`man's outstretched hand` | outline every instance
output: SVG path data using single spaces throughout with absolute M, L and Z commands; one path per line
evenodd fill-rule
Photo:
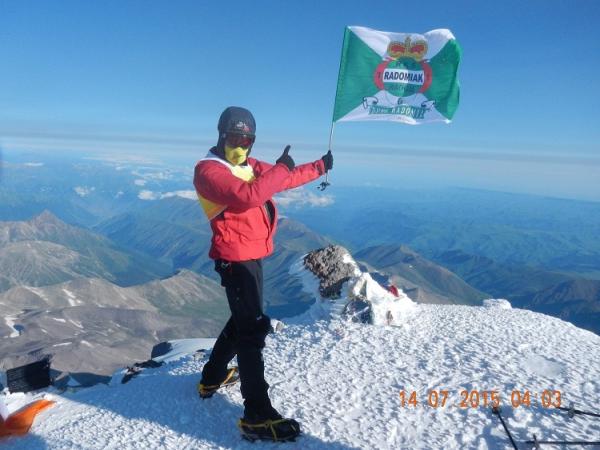
M 332 169 L 333 165 L 333 158 L 331 150 L 329 150 L 321 159 L 323 160 L 325 168 L 325 171 L 328 171 Z
M 288 154 L 291 147 L 290 145 L 287 145 L 284 150 L 282 154 L 276 161 L 276 163 L 281 163 L 287 166 L 290 171 L 292 171 L 295 167 L 295 163 L 292 157 Z

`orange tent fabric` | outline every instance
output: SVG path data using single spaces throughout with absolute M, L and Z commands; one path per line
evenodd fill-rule
M 0 438 L 15 435 L 24 435 L 29 431 L 37 414 L 51 406 L 56 402 L 44 399 L 42 400 L 38 400 L 24 407 L 10 415 L 5 421 L 0 416 Z

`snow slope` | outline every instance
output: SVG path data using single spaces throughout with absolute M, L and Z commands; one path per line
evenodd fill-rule
M 600 337 L 555 318 L 525 310 L 513 309 L 505 299 L 489 299 L 481 307 L 415 304 L 402 293 L 397 297 L 383 288 L 367 273 L 361 272 L 351 256 L 342 252 L 343 263 L 350 265 L 352 275 L 335 299 L 319 298 L 319 279 L 300 265 L 293 266 L 290 274 L 301 278 L 303 289 L 319 299 L 306 313 L 291 320 L 283 330 L 268 337 L 265 351 L 266 375 L 274 405 L 283 415 L 298 419 L 305 434 L 295 443 L 265 444 L 267 448 L 308 449 L 512 449 L 498 418 L 490 413 L 491 390 L 500 394 L 505 417 L 518 442 L 533 438 L 560 440 L 600 440 L 600 420 L 580 416 L 570 419 L 565 412 L 542 407 L 539 399 L 544 390 L 560 391 L 563 406 L 573 402 L 579 410 L 600 411 Z M 109 384 L 62 394 L 52 391 L 42 394 L 58 403 L 40 415 L 29 436 L 4 440 L 6 449 L 215 449 L 264 447 L 242 441 L 235 423 L 243 413 L 242 399 L 237 385 L 201 402 L 195 391 L 204 359 L 185 354 L 212 345 L 213 340 L 175 340 L 162 368 L 146 370 L 125 385 L 116 378 Z M 358 298 L 370 301 L 374 326 L 344 321 L 344 305 Z M 9 394 L 6 399 L 10 412 L 36 398 L 26 394 Z M 515 407 L 511 404 L 511 393 L 530 391 L 530 405 Z M 448 393 L 445 404 L 435 408 L 427 403 L 429 392 Z M 462 390 L 479 392 L 479 401 L 472 394 L 466 407 L 460 407 Z M 414 391 L 418 405 L 407 403 Z
M 530 439 L 534 433 L 546 439 L 600 439 L 600 421 L 581 417 L 569 419 L 565 413 L 543 408 L 532 397 L 546 389 L 561 390 L 564 406 L 573 401 L 579 409 L 597 411 L 600 394 L 600 337 L 557 319 L 528 311 L 495 306 L 492 302 L 485 307 L 417 305 L 404 315 L 399 326 L 375 326 L 349 323 L 338 320 L 288 325 L 282 332 L 269 336 L 265 353 L 268 380 L 274 405 L 284 414 L 299 419 L 305 435 L 293 444 L 268 444 L 266 448 L 339 449 L 507 449 L 511 447 L 497 418 L 485 407 L 458 408 L 460 390 L 497 390 L 501 395 L 508 424 L 518 441 Z M 186 357 L 156 369 L 147 370 L 125 385 L 98 386 L 73 393 L 45 393 L 58 404 L 40 415 L 29 436 L 3 441 L 5 449 L 100 449 L 155 448 L 176 449 L 263 448 L 259 445 L 241 441 L 235 424 L 242 413 L 242 400 L 238 387 L 232 387 L 209 400 L 199 401 L 195 391 L 203 361 Z M 435 408 L 426 405 L 427 391 L 445 389 L 450 393 L 446 406 Z M 510 404 L 511 390 L 532 391 L 531 407 L 513 408 Z M 401 406 L 400 390 L 416 391 L 420 403 L 417 407 Z M 6 399 L 11 412 L 32 399 L 30 395 L 11 394 Z

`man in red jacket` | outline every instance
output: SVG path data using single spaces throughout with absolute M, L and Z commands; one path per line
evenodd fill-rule
M 270 330 L 270 319 L 263 311 L 263 282 L 262 259 L 273 252 L 273 238 L 277 225 L 277 211 L 272 195 L 311 182 L 332 169 L 333 159 L 331 150 L 319 160 L 296 167 L 287 146 L 274 165 L 248 157 L 255 139 L 256 123 L 250 111 L 239 107 L 228 107 L 221 115 L 218 125 L 219 136 L 217 144 L 195 167 L 194 183 L 200 202 L 209 220 L 213 234 L 209 257 L 215 260 L 215 267 L 226 290 L 231 316 L 217 340 L 208 361 L 204 367 L 198 388 L 201 398 L 209 398 L 221 387 L 237 380 L 236 368 L 228 370 L 227 365 L 237 355 L 242 395 L 244 399 L 244 416 L 238 423 L 244 437 L 251 439 L 290 440 L 299 435 L 300 427 L 297 421 L 283 418 L 272 406 L 268 394 L 268 385 L 264 378 L 264 364 L 262 356 L 266 336 Z

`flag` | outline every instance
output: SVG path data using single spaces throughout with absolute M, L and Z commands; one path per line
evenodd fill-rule
M 380 120 L 416 124 L 431 122 L 450 122 L 459 104 L 459 87 L 457 72 L 462 50 L 450 30 L 444 29 L 433 30 L 423 34 L 385 32 L 358 26 L 349 26 L 345 31 L 334 109 L 333 121 L 355 121 Z

